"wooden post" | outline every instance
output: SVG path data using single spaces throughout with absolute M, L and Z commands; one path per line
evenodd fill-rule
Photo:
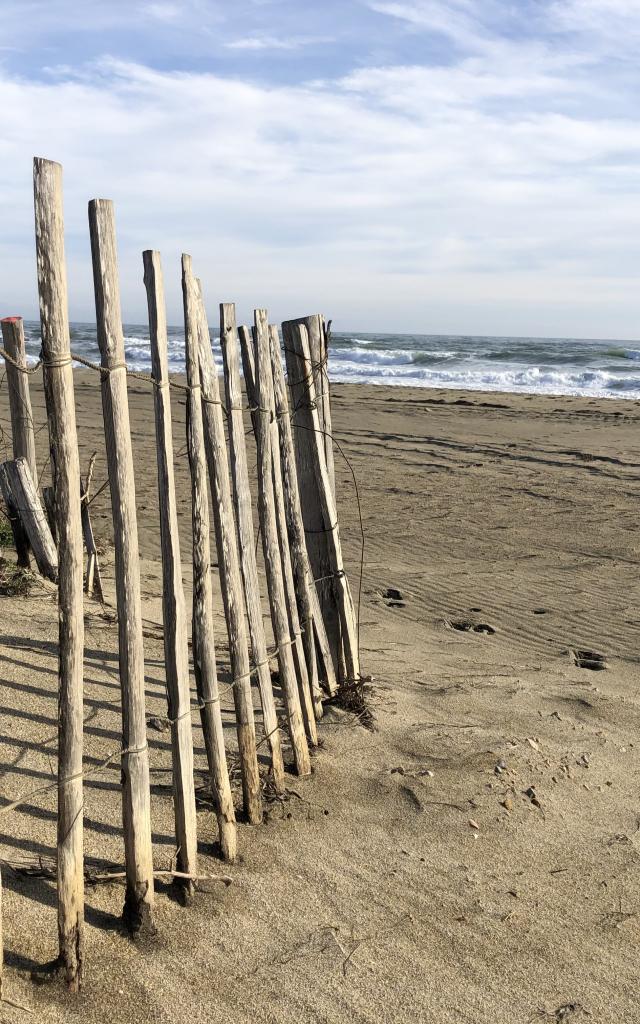
M 165 298 L 160 256 L 156 251 L 143 251 L 144 281 L 147 293 L 152 371 L 155 382 L 154 400 L 163 579 L 163 612 L 166 685 L 171 732 L 175 829 L 177 848 L 177 869 L 186 874 L 197 875 L 197 824 L 194 779 L 194 764 L 190 698 L 188 642 L 185 599 L 183 587 L 175 487 Z M 193 895 L 194 885 L 192 879 L 176 880 L 187 897 Z
M 191 270 L 191 259 L 183 254 L 182 265 L 186 364 L 189 387 L 187 406 L 187 433 L 192 495 L 193 569 L 192 642 L 193 658 L 203 733 L 218 824 L 221 853 L 224 861 L 233 862 L 237 854 L 237 834 L 233 801 L 228 771 L 217 674 L 213 620 L 209 512 L 204 428 L 200 387 L 198 318 L 199 314 L 199 300 Z
M 123 747 L 122 757 L 123 809 L 126 879 L 124 919 L 130 931 L 153 930 L 151 915 L 154 894 L 150 810 L 149 764 L 146 729 L 144 664 L 138 539 L 133 459 L 131 441 L 124 346 L 121 316 L 113 203 L 108 200 L 92 200 L 88 205 L 96 308 L 97 336 L 104 373 L 102 379 L 102 399 L 114 533 L 116 588 L 118 616 L 120 678 L 122 693 Z
M 9 396 L 12 431 L 13 454 L 15 459 L 22 457 L 26 459 L 36 491 L 38 486 L 38 478 L 36 460 L 34 424 L 30 396 L 28 375 L 17 368 L 10 361 L 6 360 L 6 371 Z M 9 356 L 26 369 L 26 351 L 22 317 L 8 317 L 1 320 L 3 345 Z
M 253 657 L 261 698 L 265 733 L 270 750 L 274 786 L 277 792 L 283 792 L 285 787 L 284 764 L 263 621 L 257 566 L 243 415 L 235 309 L 234 304 L 220 304 L 220 340 L 223 357 L 227 408 L 227 418 L 234 501 L 238 528 L 239 546 Z
M 53 539 L 57 548 L 57 529 L 55 519 L 55 492 L 53 486 L 44 486 L 42 490 L 43 503 L 45 507 L 47 518 Z
M 14 496 L 6 463 L 1 463 L 0 468 L 0 490 L 4 499 L 8 516 L 12 531 L 17 554 L 17 563 L 20 568 L 30 569 L 29 545 L 20 514 L 18 505 Z
M 280 551 L 283 580 L 288 614 L 290 635 L 293 639 L 292 650 L 307 738 L 311 746 L 317 746 L 318 740 L 311 679 L 317 688 L 317 673 L 315 653 L 312 648 L 312 676 L 309 672 L 298 610 L 287 525 L 286 516 L 279 446 L 279 430 L 276 416 L 271 362 L 269 352 L 268 377 L 270 404 L 270 448 L 271 454 L 274 504 Z M 311 622 L 307 629 L 312 633 Z
M 308 553 L 314 579 L 318 580 L 317 589 L 324 622 L 336 671 L 341 666 L 342 644 L 337 594 L 332 577 L 331 561 L 322 513 L 315 459 L 317 446 L 313 430 L 319 429 L 320 450 L 327 467 L 325 437 L 319 411 L 316 420 L 316 428 L 313 427 L 310 406 L 309 389 L 312 384 L 316 395 L 315 376 L 321 377 L 323 351 L 320 346 L 320 331 L 317 316 L 314 334 L 317 344 L 313 356 L 313 367 L 305 364 L 299 346 L 298 326 L 306 324 L 307 318 L 297 321 L 285 321 L 282 326 L 291 402 L 293 431 L 300 496 Z
M 289 728 L 297 774 L 310 775 L 311 767 L 291 646 L 294 640 L 291 635 L 282 570 L 282 564 L 274 497 L 271 422 L 271 371 L 267 312 L 263 308 L 255 311 L 256 342 L 255 361 L 257 400 L 256 419 L 257 433 L 259 510 L 264 556 L 272 618 L 277 647 L 280 678 L 286 701 Z
M 5 470 L 8 477 L 15 506 L 40 573 L 46 578 L 56 583 L 58 579 L 58 555 L 45 513 L 42 507 L 25 458 L 20 458 L 4 463 Z
M 220 577 L 229 644 L 239 752 L 242 774 L 244 807 L 248 820 L 255 824 L 262 820 L 262 806 L 251 685 L 251 674 L 245 618 L 245 605 L 231 493 L 231 488 L 218 376 L 214 363 L 203 298 L 199 289 L 198 322 L 199 361 L 207 459 L 212 492 Z
M 70 990 L 76 991 L 82 982 L 84 905 L 83 839 L 83 658 L 84 636 L 83 598 L 83 551 L 79 500 L 80 476 L 72 366 L 71 362 L 63 220 L 62 168 L 59 164 L 36 158 L 34 162 L 34 199 L 37 266 L 44 374 L 52 465 L 54 473 L 57 528 L 59 543 L 59 577 L 58 806 L 57 839 L 58 930 L 60 963 Z
M 310 436 L 312 440 L 311 450 L 316 476 L 324 534 L 326 538 L 331 570 L 337 596 L 341 631 L 348 681 L 356 681 L 360 674 L 356 617 L 347 577 L 344 569 L 335 500 L 327 468 L 315 394 L 315 384 L 310 370 L 311 364 L 306 327 L 297 323 L 292 330 L 296 350 L 301 352 L 303 372 L 307 378 L 308 410 L 311 422 Z
M 338 688 L 328 640 L 308 556 L 298 485 L 294 446 L 278 331 L 276 325 L 270 325 L 270 336 L 275 406 L 279 429 L 279 445 L 287 520 L 290 540 L 292 567 L 305 631 L 304 635 L 307 664 L 311 665 L 311 656 L 315 655 L 314 634 L 317 642 L 322 674 L 329 695 L 333 695 Z M 315 701 L 317 715 L 319 702 Z

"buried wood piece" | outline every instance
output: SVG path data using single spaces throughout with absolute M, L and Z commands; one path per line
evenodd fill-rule
M 333 663 L 308 556 L 299 492 L 294 447 L 278 330 L 275 325 L 270 325 L 271 355 L 276 413 L 279 429 L 279 447 L 293 572 L 305 630 L 304 635 L 307 664 L 311 666 L 315 657 L 314 632 L 320 659 L 319 671 L 330 696 L 336 693 L 337 683 Z M 313 673 L 310 667 L 315 708 L 318 715 L 319 696 L 313 684 Z M 313 629 L 306 626 L 307 621 L 313 624 Z
M 285 788 L 284 765 L 264 627 L 256 557 L 251 495 L 248 471 L 239 364 L 238 342 L 234 304 L 220 304 L 220 341 L 223 355 L 230 457 L 233 483 L 233 492 L 238 532 L 239 546 L 253 658 L 261 697 L 265 735 L 269 746 L 274 787 L 280 794 Z
M 228 770 L 217 673 L 213 615 L 210 540 L 210 525 L 204 428 L 200 387 L 198 318 L 199 314 L 199 298 L 191 271 L 191 260 L 185 255 L 182 260 L 182 272 L 186 365 L 189 388 L 187 403 L 187 438 L 191 480 L 193 541 L 192 548 L 193 571 L 192 636 L 193 660 L 204 741 L 207 755 L 211 786 L 218 826 L 221 855 L 226 862 L 233 862 L 237 854 L 237 833 L 234 807 Z
M 68 987 L 75 992 L 82 983 L 84 914 L 83 834 L 83 669 L 84 630 L 83 599 L 83 551 L 79 497 L 80 481 L 73 375 L 71 360 L 63 218 L 62 167 L 57 163 L 37 158 L 34 162 L 34 202 L 37 269 L 45 389 L 53 476 L 58 539 L 59 672 L 58 691 L 58 771 L 57 872 L 59 960 Z
M 5 503 L 7 515 L 11 528 L 17 555 L 17 565 L 21 568 L 30 569 L 29 542 L 23 526 L 18 507 L 13 491 L 6 463 L 0 463 L 0 489 Z
M 24 532 L 40 573 L 46 578 L 55 583 L 58 579 L 58 554 L 47 519 L 31 476 L 26 458 L 20 458 L 3 463 L 9 481 L 16 511 L 21 521 Z
M 220 578 L 229 644 L 239 752 L 242 774 L 244 809 L 249 821 L 254 824 L 262 821 L 262 808 L 251 685 L 251 673 L 245 617 L 245 604 L 231 492 L 231 486 L 218 377 L 214 362 L 209 331 L 201 288 L 197 285 L 199 295 L 198 318 L 199 365 L 205 433 L 205 442 L 210 484 L 212 492 Z
M 303 370 L 307 378 L 308 402 L 311 427 L 309 434 L 312 440 L 311 449 L 316 474 L 324 534 L 327 539 L 327 546 L 340 617 L 340 623 L 347 673 L 347 682 L 354 682 L 359 678 L 360 672 L 356 615 L 343 561 L 336 506 L 326 464 L 316 401 L 315 386 L 310 369 L 311 364 L 306 327 L 301 324 L 294 324 L 291 329 L 296 350 L 301 352 Z
M 125 865 L 127 874 L 124 920 L 131 931 L 153 930 L 151 915 L 154 896 L 150 809 L 149 762 L 146 730 L 143 637 L 135 483 L 129 413 L 124 343 L 122 327 L 113 203 L 108 200 L 92 200 L 88 205 L 96 308 L 97 338 L 104 370 L 101 384 L 107 458 L 114 532 L 116 591 L 118 616 L 119 666 L 122 695 L 122 782 Z
M 15 459 L 22 457 L 26 459 L 36 491 L 38 487 L 38 477 L 36 459 L 34 425 L 30 395 L 28 374 L 17 367 L 9 360 L 5 360 L 10 409 L 13 455 Z M 11 359 L 21 367 L 26 368 L 26 351 L 23 322 L 22 317 L 4 317 L 1 322 L 3 346 Z
M 163 628 L 168 715 L 171 725 L 172 769 L 177 870 L 189 874 L 197 874 L 197 825 L 194 778 L 194 763 L 189 680 L 189 664 L 186 607 L 183 587 L 173 457 L 173 440 L 168 365 L 168 346 L 163 278 L 159 251 L 145 250 L 143 254 L 144 282 L 147 294 L 152 372 L 155 383 L 154 400 L 163 582 Z M 190 879 L 181 879 L 184 894 L 190 898 L 195 887 Z
M 302 776 L 310 774 L 311 767 L 291 646 L 295 639 L 291 635 L 283 575 L 274 493 L 271 420 L 271 407 L 272 397 L 270 352 L 267 311 L 259 308 L 255 313 L 256 342 L 255 353 L 256 397 L 256 435 L 258 458 L 258 472 L 259 512 L 264 556 L 273 625 L 278 652 L 280 679 L 286 702 L 289 729 L 297 773 Z

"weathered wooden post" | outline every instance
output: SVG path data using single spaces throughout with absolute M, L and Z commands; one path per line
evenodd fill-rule
M 37 492 L 38 480 L 35 445 L 35 436 L 28 377 L 26 373 L 14 366 L 10 360 L 5 360 L 9 396 L 13 451 L 14 459 L 25 457 Z M 21 317 L 4 317 L 1 322 L 3 346 L 9 355 L 20 367 L 27 368 L 23 321 Z
M 248 820 L 258 824 L 262 819 L 262 806 L 251 685 L 251 674 L 245 618 L 245 605 L 231 493 L 231 486 L 218 377 L 214 362 L 202 293 L 199 288 L 198 332 L 200 377 L 205 431 L 205 441 L 210 483 L 212 491 L 215 527 L 222 594 L 228 635 L 239 751 L 242 773 L 244 807 Z
M 312 664 L 311 658 L 315 658 L 314 631 L 320 657 L 321 674 L 330 696 L 336 692 L 337 685 L 333 663 L 308 556 L 298 485 L 294 446 L 278 330 L 275 325 L 270 325 L 270 335 L 275 407 L 279 430 L 280 453 L 287 522 L 289 532 L 292 564 L 297 594 L 305 627 L 304 639 L 308 667 Z M 319 709 L 316 701 L 316 714 Z
M 75 992 L 82 982 L 84 906 L 83 836 L 83 659 L 84 637 L 83 597 L 83 552 L 79 501 L 80 475 L 69 329 L 63 218 L 62 166 L 37 157 L 34 161 L 34 199 L 37 269 L 44 372 L 59 548 L 59 678 L 57 870 L 59 956 L 68 986 Z
M 289 620 L 289 630 L 293 639 L 292 650 L 307 738 L 311 746 L 317 746 L 318 741 L 312 682 L 317 686 L 317 670 L 314 650 L 312 654 L 312 674 L 309 672 L 298 609 L 287 526 L 279 443 L 279 430 L 276 416 L 271 362 L 269 360 L 268 369 L 270 404 L 270 444 L 272 467 L 274 505 L 281 559 L 282 574 Z M 311 632 L 311 624 L 308 627 Z
M 307 378 L 308 411 L 311 425 L 309 435 L 312 439 L 311 452 L 316 476 L 322 525 L 327 542 L 327 547 L 338 606 L 341 636 L 344 652 L 348 682 L 358 680 L 360 672 L 356 615 L 343 561 L 336 506 L 332 487 L 327 468 L 316 400 L 315 384 L 313 379 L 306 327 L 302 324 L 297 324 L 291 329 L 296 350 L 301 352 L 303 370 Z
M 271 369 L 267 310 L 259 309 L 254 312 L 256 333 L 255 366 L 257 401 L 256 418 L 256 435 L 258 458 L 258 474 L 259 510 L 263 548 L 273 626 L 278 650 L 279 671 L 287 709 L 289 729 L 297 773 L 304 776 L 310 774 L 311 767 L 291 646 L 294 640 L 290 633 L 274 496 L 271 421 Z
M 197 874 L 197 826 L 194 779 L 194 766 L 189 677 L 188 641 L 185 600 L 183 587 L 175 487 L 165 298 L 160 256 L 159 252 L 147 250 L 143 252 L 144 280 L 147 293 L 152 370 L 155 382 L 154 400 L 163 579 L 163 612 L 166 682 L 172 746 L 173 790 L 178 871 L 192 875 Z M 182 878 L 178 883 L 186 896 L 192 895 L 194 885 L 192 880 Z
M 234 862 L 237 852 L 237 834 L 233 801 L 228 771 L 217 674 L 213 622 L 209 510 L 204 429 L 200 383 L 198 322 L 199 316 L 199 296 L 192 273 L 190 256 L 182 255 L 182 272 L 186 365 L 189 388 L 187 407 L 187 437 L 191 479 L 192 501 L 193 559 L 192 649 L 202 726 L 218 824 L 221 853 L 225 861 Z
M 224 365 L 225 386 L 227 399 L 227 417 L 234 500 L 238 529 L 239 546 L 253 657 L 260 691 L 265 732 L 270 751 L 274 786 L 277 792 L 283 792 L 285 784 L 284 766 L 263 621 L 257 566 L 243 415 L 235 309 L 234 304 L 220 304 L 220 339 Z
M 122 692 L 123 748 L 122 756 L 123 808 L 126 879 L 124 920 L 131 931 L 153 928 L 151 917 L 154 893 L 150 813 L 149 765 L 146 729 L 144 666 L 139 556 L 134 473 L 130 428 L 123 332 L 122 328 L 113 203 L 108 200 L 93 200 L 88 204 L 97 322 L 97 338 L 101 354 L 103 411 L 114 531 L 116 590 L 118 617 L 120 679 Z
M 4 468 L 10 485 L 12 498 L 40 573 L 46 578 L 55 583 L 58 579 L 58 555 L 47 519 L 31 476 L 27 460 L 23 457 L 4 463 Z M 4 497 L 8 504 L 8 495 Z
M 327 470 L 327 477 L 333 490 L 327 462 L 328 439 L 318 410 L 315 429 L 312 423 L 309 394 L 309 389 L 312 384 L 317 401 L 326 382 L 323 372 L 324 348 L 321 344 L 323 318 L 316 316 L 282 323 L 284 348 L 288 374 L 298 481 L 309 558 L 318 592 L 320 604 L 336 673 L 342 665 L 342 645 L 337 595 L 332 577 L 331 561 L 322 513 L 315 459 L 316 445 L 314 430 L 319 429 L 320 448 Z M 299 343 L 298 326 L 306 326 L 308 321 L 314 321 L 313 335 L 316 343 L 308 365 L 304 363 Z M 320 386 L 316 389 L 316 377 Z M 332 442 L 329 447 L 332 454 Z

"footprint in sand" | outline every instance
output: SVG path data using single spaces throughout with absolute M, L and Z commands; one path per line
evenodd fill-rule
M 474 623 L 467 620 L 457 620 L 450 623 L 451 627 L 457 631 L 466 632 L 473 632 L 488 635 L 494 635 L 496 632 L 495 628 L 486 623 Z
M 382 596 L 385 600 L 388 607 L 395 608 L 404 608 L 406 605 L 402 592 L 396 588 L 388 588 L 382 592 Z

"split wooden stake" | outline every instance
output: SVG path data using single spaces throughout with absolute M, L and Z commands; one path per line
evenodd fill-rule
M 108 200 L 92 200 L 88 205 L 96 308 L 97 336 L 104 373 L 102 379 L 102 399 L 114 532 L 116 589 L 118 617 L 120 682 L 122 693 L 123 748 L 122 759 L 124 845 L 127 876 L 124 919 L 131 931 L 152 928 L 151 914 L 154 894 L 150 809 L 149 764 L 146 729 L 144 664 L 139 554 L 134 473 L 129 414 L 124 341 L 122 328 L 113 203 Z
M 36 459 L 34 425 L 30 395 L 28 375 L 17 368 L 10 361 L 6 360 L 6 375 L 9 397 L 13 452 L 14 458 L 26 458 L 36 491 L 38 487 L 38 479 Z M 3 346 L 10 356 L 21 366 L 26 368 L 26 351 L 23 322 L 22 317 L 5 317 L 1 322 Z
M 262 821 L 262 808 L 251 685 L 251 673 L 245 617 L 245 605 L 231 493 L 231 486 L 218 377 L 214 362 L 202 293 L 200 288 L 199 315 L 199 358 L 207 458 L 213 501 L 220 578 L 228 635 L 240 761 L 242 772 L 244 807 L 248 820 L 254 824 Z
M 34 200 L 37 265 L 44 374 L 59 546 L 58 596 L 59 614 L 58 769 L 57 868 L 59 957 L 68 987 L 75 992 L 82 983 L 84 906 L 83 841 L 83 658 L 84 636 L 83 596 L 83 553 L 79 496 L 80 474 L 72 367 L 71 363 L 63 216 L 62 166 L 37 157 L 34 161 Z
M 287 708 L 289 729 L 297 773 L 302 776 L 310 774 L 311 767 L 291 646 L 294 640 L 290 632 L 274 497 L 271 416 L 272 385 L 267 310 L 259 309 L 254 312 L 256 335 L 255 363 L 257 402 L 256 417 L 256 436 L 258 455 L 258 472 L 259 510 L 263 548 L 272 618 L 278 653 L 279 671 Z
M 182 278 L 187 379 L 190 387 L 187 402 L 187 435 L 192 495 L 193 568 L 192 643 L 194 668 L 203 732 L 218 825 L 221 853 L 225 861 L 233 863 L 237 854 L 237 834 L 233 801 L 228 771 L 217 673 L 213 619 L 209 511 L 204 428 L 200 385 L 198 320 L 199 316 L 199 298 L 192 273 L 190 257 L 182 255 Z
M 279 429 L 279 446 L 287 520 L 291 547 L 291 560 L 302 617 L 305 622 L 312 620 L 320 658 L 320 667 L 329 695 L 333 695 L 337 689 L 335 672 L 308 555 L 301 508 L 295 459 L 295 454 L 278 330 L 275 325 L 270 325 L 270 336 L 275 406 Z M 304 640 L 308 667 L 315 661 L 315 649 L 312 629 L 305 628 Z M 315 689 L 312 684 L 316 714 L 319 710 Z M 313 673 L 310 668 L 310 675 L 313 685 Z
M 147 293 L 152 371 L 155 382 L 154 399 L 163 580 L 163 629 L 168 710 L 171 729 L 175 830 L 178 870 L 186 874 L 197 875 L 197 822 L 196 813 L 186 610 L 183 586 L 173 458 L 173 440 L 168 365 L 168 349 L 165 298 L 160 253 L 146 249 L 143 253 L 144 281 Z M 193 895 L 194 886 L 190 879 L 181 879 L 186 895 Z
M 246 448 L 239 366 L 238 340 L 236 327 L 235 308 L 234 304 L 220 304 L 220 337 L 224 366 L 230 458 L 233 482 L 233 492 L 238 530 L 239 546 L 253 658 L 261 697 L 265 733 L 270 750 L 273 781 L 276 792 L 284 792 L 285 777 L 280 734 L 271 678 L 260 595 Z
M 337 598 L 348 681 L 358 680 L 360 673 L 356 616 L 343 561 L 336 506 L 328 473 L 316 400 L 315 384 L 313 379 L 306 326 L 302 324 L 293 324 L 292 331 L 296 350 L 302 353 L 302 366 L 307 383 L 308 407 L 311 424 L 310 436 L 312 440 L 311 449 L 317 481 L 324 532 L 326 537 L 331 570 Z

